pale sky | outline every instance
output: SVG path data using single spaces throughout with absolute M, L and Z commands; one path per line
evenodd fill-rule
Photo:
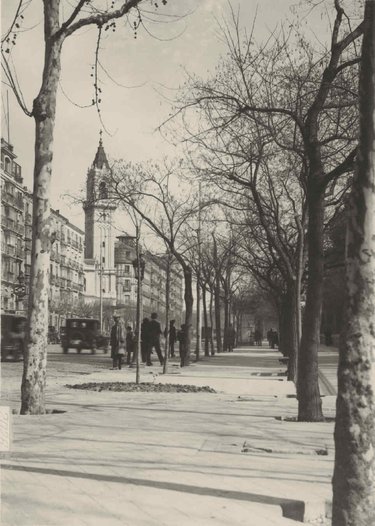
M 100 61 L 116 83 L 127 87 L 121 87 L 110 80 L 104 72 L 100 71 L 102 94 L 102 112 L 104 123 L 112 136 L 103 132 L 103 143 L 108 156 L 113 159 L 122 158 L 129 161 L 138 161 L 178 155 L 178 149 L 164 140 L 156 129 L 169 115 L 171 107 L 167 99 L 175 96 L 177 88 L 184 83 L 185 71 L 205 77 L 213 70 L 224 47 L 220 40 L 217 20 L 229 15 L 228 0 L 168 0 L 167 6 L 159 6 L 159 11 L 176 14 L 190 14 L 182 19 L 168 24 L 146 23 L 148 30 L 162 40 L 154 38 L 140 27 L 136 40 L 129 27 L 119 26 L 115 33 L 107 32 L 101 46 Z M 95 108 L 81 109 L 73 105 L 60 89 L 58 94 L 54 149 L 52 208 L 57 208 L 76 225 L 83 229 L 84 218 L 82 209 L 62 197 L 65 193 L 76 194 L 85 186 L 86 173 L 94 158 L 98 143 L 101 126 Z M 40 85 L 43 54 L 41 0 L 33 0 L 25 13 L 21 29 L 34 28 L 19 34 L 12 56 L 23 93 L 29 109 Z M 93 94 L 91 70 L 94 60 L 96 29 L 86 29 L 69 38 L 64 44 L 62 66 L 61 86 L 68 97 L 81 106 L 90 104 Z M 25 185 L 32 189 L 34 134 L 33 120 L 23 114 L 9 89 L 10 111 L 10 139 L 22 167 Z M 257 36 L 262 40 L 279 21 L 289 16 L 289 8 L 298 2 L 290 0 L 231 0 L 234 11 L 240 7 L 242 23 L 250 28 L 257 8 Z M 2 0 L 3 34 L 18 2 L 14 0 Z M 65 4 L 66 13 L 70 12 L 74 3 L 67 0 Z M 2 99 L 6 97 L 6 86 L 2 85 Z M 3 123 L 2 134 L 7 140 L 6 127 Z

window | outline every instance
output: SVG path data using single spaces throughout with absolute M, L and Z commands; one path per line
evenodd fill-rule
M 5 157 L 5 171 L 8 171 L 6 172 L 11 173 L 10 169 L 11 165 L 11 159 L 10 161 L 9 157 Z
M 108 197 L 108 191 L 106 185 L 106 184 L 103 180 L 99 185 L 99 198 L 102 199 L 107 199 Z
M 130 272 L 130 265 L 124 265 L 124 272 L 125 274 L 129 274 Z

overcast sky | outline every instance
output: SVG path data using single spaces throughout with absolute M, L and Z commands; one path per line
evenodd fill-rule
M 108 32 L 101 45 L 100 60 L 113 81 L 101 69 L 102 105 L 103 121 L 110 134 L 103 133 L 103 141 L 108 156 L 113 159 L 121 158 L 131 161 L 140 161 L 165 155 L 174 156 L 178 151 L 155 130 L 168 116 L 171 110 L 169 99 L 174 97 L 179 86 L 183 84 L 187 71 L 205 77 L 213 70 L 224 47 L 219 37 L 218 21 L 229 15 L 228 0 L 168 0 L 167 6 L 159 6 L 159 12 L 186 15 L 182 19 L 165 24 L 145 22 L 153 37 L 140 27 L 135 40 L 131 29 L 120 24 L 116 32 Z M 58 95 L 54 150 L 52 207 L 60 209 L 75 225 L 84 228 L 83 210 L 62 197 L 66 193 L 77 193 L 84 187 L 87 171 L 93 160 L 97 148 L 101 126 L 94 107 L 81 109 L 72 104 L 69 99 L 80 105 L 89 105 L 93 97 L 91 70 L 94 60 L 94 53 L 97 33 L 95 29 L 86 29 L 69 38 L 64 44 L 61 85 Z M 34 28 L 19 34 L 12 56 L 17 72 L 18 80 L 30 109 L 40 83 L 43 56 L 41 0 L 33 0 L 25 13 L 22 29 Z M 288 17 L 290 6 L 297 4 L 289 0 L 232 0 L 234 10 L 240 8 L 242 24 L 250 28 L 257 9 L 256 36 L 260 39 L 265 38 L 281 19 Z M 34 131 L 33 120 L 23 114 L 9 90 L 10 108 L 10 138 L 23 170 L 25 184 L 32 189 Z M 14 0 L 2 0 L 3 33 L 18 3 Z M 66 15 L 72 10 L 73 1 L 64 2 Z M 2 135 L 7 139 L 6 129 L 3 125 Z M 3 86 L 3 102 L 7 89 Z

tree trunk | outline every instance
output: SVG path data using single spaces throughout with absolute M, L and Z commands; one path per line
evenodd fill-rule
M 220 296 L 221 292 L 220 281 L 220 271 L 218 259 L 217 246 L 216 239 L 214 235 L 212 235 L 213 239 L 213 254 L 214 258 L 215 280 L 214 300 L 215 308 L 215 323 L 216 339 L 217 351 L 219 354 L 222 350 L 221 323 L 221 303 Z
M 35 122 L 35 155 L 33 197 L 33 229 L 31 259 L 30 291 L 28 311 L 28 319 L 26 335 L 26 346 L 23 367 L 23 373 L 21 389 L 21 414 L 45 414 L 45 394 L 47 354 L 49 276 L 51 240 L 50 213 L 50 196 L 56 104 L 56 96 L 61 68 L 61 40 L 52 41 L 51 35 L 58 25 L 59 7 L 59 0 L 52 0 L 45 3 L 45 32 L 46 48 L 42 87 L 33 104 L 33 115 Z
M 289 358 L 288 367 L 288 375 L 287 377 L 288 381 L 295 381 L 296 375 L 297 359 L 298 347 L 297 338 L 298 332 L 297 325 L 296 290 L 296 282 L 290 282 L 287 287 L 287 291 L 285 297 L 284 307 L 285 323 L 285 349 Z
M 166 298 L 165 321 L 165 329 L 166 333 L 165 340 L 165 349 L 163 369 L 163 374 L 167 374 L 168 370 L 169 341 L 169 324 L 170 302 L 170 294 L 171 272 L 171 255 L 168 250 L 167 260 L 167 264 L 166 287 Z
M 224 294 L 224 331 L 223 348 L 223 352 L 227 352 L 229 348 L 228 344 L 228 340 L 229 318 L 229 298 L 228 291 L 225 287 Z
M 286 335 L 286 315 L 284 307 L 284 297 L 280 296 L 277 307 L 279 327 L 279 350 L 284 357 L 288 356 L 287 353 L 287 347 L 285 335 Z
M 213 329 L 214 325 L 213 320 L 213 302 L 214 294 L 210 287 L 210 296 L 209 311 L 210 325 L 211 329 L 210 334 L 210 340 L 211 356 L 215 356 L 215 351 L 213 339 Z
M 187 264 L 183 267 L 185 290 L 184 292 L 185 310 L 186 340 L 186 351 L 185 366 L 190 365 L 190 355 L 191 339 L 191 335 L 193 320 L 193 305 L 192 282 L 192 273 L 191 269 Z
M 375 335 L 374 327 L 375 313 L 375 5 L 373 1 L 367 0 L 365 7 L 365 22 L 360 80 L 360 140 L 357 169 L 354 179 L 351 200 L 352 207 L 348 231 L 348 250 L 346 270 L 347 282 L 347 321 L 340 345 L 340 356 L 338 372 L 338 390 L 335 433 L 335 465 L 333 479 L 333 526 L 365 526 L 375 524 Z
M 196 285 L 196 350 L 195 348 L 196 361 L 199 361 L 200 357 L 201 345 L 201 296 L 200 277 L 198 272 L 197 280 Z
M 204 346 L 204 353 L 206 357 L 210 357 L 209 348 L 208 326 L 207 300 L 207 293 L 206 288 L 204 285 L 202 289 L 203 313 L 204 317 L 205 335 Z
M 136 321 L 137 340 L 136 355 L 136 384 L 140 384 L 140 366 L 141 344 L 141 330 L 142 308 L 142 281 L 140 255 L 139 240 L 140 234 L 139 227 L 137 224 L 136 231 L 136 246 L 137 268 L 137 298 Z
M 320 326 L 323 291 L 323 230 L 324 208 L 324 191 L 311 183 L 308 193 L 308 217 L 309 221 L 307 237 L 308 253 L 308 273 L 305 314 L 304 315 L 300 350 L 298 364 L 298 383 L 297 387 L 298 407 L 298 421 L 323 421 L 322 405 L 320 396 L 318 374 L 318 353 L 320 341 Z

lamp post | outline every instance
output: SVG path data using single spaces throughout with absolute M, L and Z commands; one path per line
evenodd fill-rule
M 136 258 L 132 262 L 133 267 L 135 276 L 137 281 L 137 305 L 136 316 L 137 338 L 136 361 L 136 383 L 138 384 L 140 380 L 140 362 L 141 340 L 141 323 L 142 301 L 142 282 L 144 277 L 145 265 L 145 260 L 140 252 L 139 243 L 139 233 L 137 228 L 136 245 Z
M 19 309 L 18 308 L 18 304 L 26 295 L 26 291 L 25 278 L 24 274 L 20 268 L 19 274 L 17 278 L 17 282 L 14 286 L 13 292 L 16 297 L 17 305 L 17 309 L 15 310 L 21 310 Z

